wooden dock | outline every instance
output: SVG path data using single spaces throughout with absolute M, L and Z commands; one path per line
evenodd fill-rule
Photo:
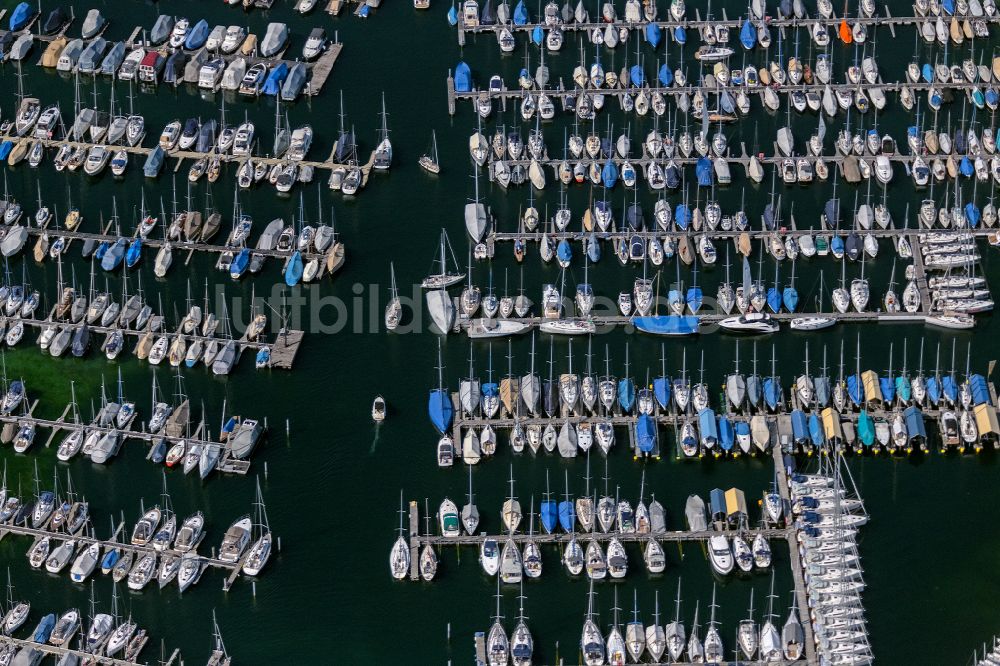
M 73 655 L 78 659 L 78 663 L 93 663 L 111 666 L 143 666 L 139 663 L 123 659 L 100 656 L 78 649 L 62 646 L 55 646 L 48 643 L 40 643 L 27 639 L 21 639 L 5 635 L 0 635 L 0 643 L 13 645 L 22 650 L 37 650 L 45 655 L 40 659 L 50 656 L 59 661 L 66 655 Z M 174 657 L 170 658 L 169 664 L 174 663 Z M 175 649 L 175 655 L 180 654 Z M 86 631 L 85 626 L 80 629 Z
M 808 612 L 809 606 L 804 577 L 804 572 L 799 552 L 795 529 L 788 529 L 786 535 L 791 562 L 791 571 L 794 583 L 794 591 L 796 596 L 799 619 L 804 631 L 806 663 L 811 664 L 817 663 L 816 648 L 811 619 Z M 772 452 L 778 489 L 787 514 L 791 507 L 791 502 L 787 475 L 785 467 L 783 453 L 779 447 L 774 447 Z
M 312 75 L 305 88 L 303 94 L 310 96 L 315 96 L 320 94 L 332 71 L 333 67 L 343 48 L 343 45 L 336 36 L 334 42 L 330 44 L 323 54 L 312 67 Z

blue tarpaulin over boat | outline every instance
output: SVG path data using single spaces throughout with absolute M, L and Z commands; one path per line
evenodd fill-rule
M 566 239 L 562 239 L 557 246 L 557 259 L 562 263 L 567 263 L 571 261 L 572 257 L 572 250 L 570 242 Z
M 815 413 L 811 413 L 809 419 L 809 430 L 810 438 L 814 446 L 818 448 L 825 443 L 825 438 L 822 423 L 819 417 Z
M 959 166 L 960 173 L 966 177 L 971 177 L 975 171 L 974 166 L 972 162 L 967 156 L 963 156 Z
M 640 65 L 636 64 L 630 68 L 629 75 L 631 81 L 634 86 L 643 86 L 645 81 L 644 73 Z
M 851 401 L 856 405 L 860 405 L 864 400 L 864 388 L 859 376 L 855 374 L 847 377 L 846 381 L 848 393 Z
M 555 529 L 557 522 L 557 512 L 558 514 L 557 502 L 553 500 L 542 500 L 540 507 L 540 515 L 542 526 L 546 533 L 551 534 Z
M 535 26 L 532 31 L 531 36 L 532 41 L 537 45 L 541 45 L 544 40 L 544 33 L 543 29 L 539 26 Z
M 275 96 L 280 93 L 282 85 L 288 74 L 288 67 L 283 61 L 269 73 L 262 90 L 265 95 Z
M 807 419 L 804 412 L 800 409 L 796 409 L 791 412 L 791 420 L 793 439 L 797 444 L 802 444 L 808 441 L 809 436 Z
M 460 61 L 456 66 L 454 80 L 455 78 L 455 88 L 456 92 L 470 92 L 472 88 L 471 71 L 469 66 L 464 61 Z
M 708 445 L 711 445 L 718 441 L 718 433 L 716 417 L 714 412 L 711 408 L 707 408 L 700 411 L 698 415 L 699 421 L 699 428 L 702 440 Z
M 523 0 L 520 0 L 516 6 L 513 15 L 513 23 L 516 25 L 524 25 L 528 23 L 529 19 L 529 15 Z
M 969 379 L 970 392 L 973 404 L 977 405 L 990 403 L 990 397 L 988 388 L 984 376 L 977 374 L 972 374 Z
M 633 405 L 635 400 L 635 388 L 634 383 L 631 378 L 625 378 L 618 381 L 618 396 L 619 404 L 623 412 L 627 413 L 631 411 Z
M 602 170 L 601 176 L 604 187 L 609 188 L 613 188 L 618 178 L 618 170 L 613 161 L 609 158 L 606 162 Z
M 656 427 L 655 422 L 651 416 L 647 414 L 643 414 L 639 416 L 636 427 L 637 439 L 637 443 L 640 450 L 644 453 L 649 453 L 653 450 L 656 439 Z
M 859 415 L 857 430 L 858 437 L 864 446 L 869 447 L 874 443 L 875 437 L 873 422 L 867 411 L 863 409 Z
M 777 287 L 769 287 L 766 293 L 766 300 L 768 307 L 775 313 L 780 312 L 782 300 L 781 295 Z
M 0 143 L 0 161 L 6 160 L 11 151 L 13 147 L 13 141 L 7 140 Z
M 677 26 L 674 30 L 674 41 L 681 45 L 685 44 L 687 39 L 686 30 L 683 26 Z
M 895 384 L 891 377 L 880 377 L 879 382 L 880 389 L 884 401 L 887 406 L 893 404 L 895 397 Z
M 942 0 L 941 5 L 942 8 L 949 16 L 954 14 L 955 10 L 955 0 Z
M 653 316 L 637 317 L 633 318 L 632 323 L 637 330 L 654 335 L 675 336 L 691 335 L 698 333 L 699 325 L 699 318 L 695 316 L 667 315 L 655 315 Z
M 718 425 L 719 433 L 719 442 L 721 449 L 728 452 L 732 450 L 734 442 L 734 432 L 733 425 L 726 416 L 720 416 Z
M 447 14 L 447 19 L 450 25 L 454 26 L 457 25 L 458 19 L 457 11 L 454 5 L 452 5 Z
M 735 431 L 737 438 L 750 438 L 751 434 L 749 425 L 746 421 L 742 420 L 738 420 L 735 424 Z
M 685 204 L 681 203 L 676 206 L 674 215 L 675 223 L 680 230 L 686 230 L 688 227 L 690 219 L 690 208 Z
M 773 410 L 777 407 L 781 394 L 781 388 L 780 379 L 776 377 L 770 377 L 765 379 L 763 383 L 764 391 L 764 398 L 769 408 Z
M 658 74 L 658 78 L 663 87 L 669 87 L 672 83 L 674 79 L 674 76 L 672 71 L 665 62 L 659 69 Z
M 11 15 L 9 22 L 9 27 L 11 31 L 19 31 L 33 18 L 35 11 L 32 5 L 27 2 L 21 2 L 16 6 Z
M 657 48 L 662 36 L 661 29 L 657 23 L 648 23 L 645 32 L 647 41 L 654 49 Z
M 912 440 L 916 438 L 925 439 L 927 436 L 922 412 L 916 406 L 910 406 L 904 412 L 904 420 L 908 436 Z
M 560 502 L 558 507 L 559 521 L 560 526 L 565 532 L 569 533 L 574 530 L 575 516 L 575 512 L 574 503 L 568 499 Z
M 748 18 L 743 24 L 740 31 L 740 39 L 741 43 L 745 49 L 749 50 L 753 48 L 756 42 L 756 30 L 749 20 Z
M 911 398 L 911 385 L 909 380 L 905 376 L 900 376 L 895 378 L 896 391 L 899 396 L 901 402 L 908 403 Z
M 932 83 L 934 80 L 934 69 L 929 63 L 925 63 L 921 69 L 921 75 L 926 83 Z
M 713 520 L 720 519 L 724 519 L 726 514 L 726 505 L 724 492 L 721 489 L 717 488 L 710 491 L 710 501 L 709 503 L 710 511 Z
M 688 307 L 692 313 L 697 314 L 703 303 L 703 294 L 701 288 L 696 286 L 691 286 L 687 291 L 685 300 Z
M 499 394 L 499 388 L 497 383 L 486 383 L 481 386 L 481 392 L 484 399 L 488 397 L 497 397 Z
M 941 387 L 936 377 L 932 376 L 926 380 L 926 393 L 931 403 L 936 406 L 940 402 L 941 394 Z
M 784 288 L 782 294 L 782 301 L 786 310 L 789 312 L 795 312 L 799 298 L 797 290 L 793 287 L 789 286 Z
M 452 421 L 454 409 L 452 401 L 446 389 L 435 389 L 430 392 L 428 403 L 428 413 L 432 423 L 439 432 L 444 434 L 450 429 Z
M 973 228 L 977 227 L 981 217 L 980 210 L 974 203 L 970 202 L 965 205 L 965 213 L 969 226 Z
M 704 187 L 709 187 L 712 185 L 713 177 L 713 169 L 711 160 L 706 157 L 702 157 L 697 161 L 696 168 L 696 173 L 698 185 Z
M 952 404 L 956 403 L 958 396 L 957 386 L 952 377 L 949 375 L 942 378 L 941 385 L 942 383 L 942 393 Z
M 824 206 L 824 214 L 827 226 L 831 228 L 839 226 L 839 199 L 829 199 Z
M 659 377 L 654 379 L 653 386 L 654 397 L 662 409 L 666 409 L 670 403 L 671 387 L 670 377 Z

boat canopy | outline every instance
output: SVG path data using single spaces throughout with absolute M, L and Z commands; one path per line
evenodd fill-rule
M 933 376 L 927 377 L 926 388 L 927 395 L 931 403 L 935 406 L 939 404 L 941 396 L 941 387 L 937 377 Z
M 734 430 L 732 422 L 725 416 L 720 416 L 718 424 L 719 436 L 719 444 L 722 449 L 727 452 L 732 450 L 734 442 Z
M 32 5 L 27 2 L 21 2 L 16 6 L 11 15 L 9 22 L 10 31 L 16 32 L 22 29 L 35 16 L 35 11 Z
M 696 164 L 696 174 L 699 186 L 704 187 L 712 187 L 713 175 L 712 161 L 706 157 L 700 157 Z
M 989 392 L 985 378 L 981 375 L 977 374 L 972 374 L 969 379 L 969 386 L 973 404 L 977 405 L 990 404 L 990 397 Z
M 791 418 L 792 432 L 795 443 L 801 444 L 807 441 L 809 437 L 807 420 L 804 412 L 799 409 L 794 409 L 791 414 Z
M 976 404 L 973 409 L 977 427 L 980 436 L 991 436 L 995 437 L 1000 436 L 1000 424 L 998 421 L 996 410 L 991 406 L 987 404 Z
M 862 409 L 859 415 L 857 427 L 857 434 L 864 446 L 869 447 L 873 444 L 875 439 L 874 426 L 873 422 L 866 410 Z
M 730 488 L 725 493 L 726 513 L 728 522 L 738 525 L 741 522 L 746 520 L 747 516 L 747 511 L 745 495 L 742 490 L 735 488 Z
M 974 228 L 977 227 L 980 220 L 980 209 L 974 203 L 970 202 L 965 205 L 965 214 L 970 227 Z
M 904 420 L 908 436 L 910 440 L 918 439 L 925 440 L 927 437 L 923 414 L 916 406 L 910 406 L 904 412 Z
M 536 25 L 533 29 L 531 35 L 531 39 L 535 44 L 540 46 L 544 40 L 544 32 L 540 25 Z
M 557 514 L 558 510 L 556 501 L 552 500 L 542 500 L 540 507 L 541 520 L 543 527 L 547 533 L 552 533 L 557 523 Z
M 655 421 L 649 414 L 641 414 L 638 419 L 636 427 L 638 448 L 644 453 L 649 453 L 653 450 L 656 440 L 657 435 Z
M 810 438 L 814 447 L 818 448 L 822 446 L 825 442 L 823 427 L 819 417 L 813 412 L 809 417 L 809 430 Z
M 673 83 L 674 77 L 673 72 L 665 62 L 664 64 L 660 66 L 658 73 L 658 78 L 663 87 L 669 87 Z
M 963 156 L 960 162 L 959 166 L 959 170 L 961 174 L 967 178 L 972 176 L 975 171 L 974 166 L 972 162 L 967 156 Z
M 644 85 L 645 79 L 643 70 L 640 65 L 636 64 L 630 68 L 629 76 L 631 81 L 634 86 L 640 87 Z M 649 25 L 655 25 L 654 23 Z
M 574 528 L 575 516 L 575 512 L 574 503 L 569 500 L 564 500 L 559 503 L 558 509 L 560 525 L 565 532 L 572 532 Z
M 710 491 L 710 511 L 713 522 L 721 522 L 725 520 L 726 514 L 726 502 L 724 493 L 720 488 L 716 488 Z
M 756 31 L 750 21 L 746 19 L 743 24 L 740 31 L 740 39 L 741 43 L 745 49 L 749 50 L 754 47 L 756 40 Z
M 690 218 L 690 210 L 687 204 L 681 203 L 675 207 L 674 219 L 678 228 L 682 230 L 686 230 L 689 224 Z
M 513 15 L 513 23 L 516 25 L 524 25 L 528 23 L 529 19 L 529 15 L 523 0 L 519 0 L 515 8 Z
M 602 179 L 604 187 L 609 188 L 609 189 L 614 187 L 615 183 L 618 179 L 618 170 L 613 161 L 609 158 L 606 162 L 602 170 Z
M 671 389 L 670 377 L 659 377 L 654 379 L 653 386 L 654 397 L 662 409 L 666 409 L 670 403 Z
M 911 385 L 909 379 L 904 376 L 897 376 L 895 380 L 895 390 L 902 403 L 908 403 L 911 398 Z
M 445 434 L 451 426 L 454 409 L 451 399 L 446 389 L 435 389 L 430 392 L 428 404 L 428 412 L 432 423 L 440 433 Z
M 618 381 L 618 396 L 619 404 L 624 412 L 630 412 L 634 403 L 635 397 L 635 387 L 631 378 L 624 378 Z
M 824 433 L 826 440 L 832 443 L 843 442 L 843 432 L 839 417 L 832 408 L 828 407 L 821 412 Z
M 852 374 L 846 378 L 847 389 L 850 400 L 856 405 L 861 405 L 865 399 L 865 393 L 862 381 L 857 374 Z
M 567 239 L 562 239 L 557 246 L 557 258 L 562 263 L 569 263 L 572 258 L 572 247 L 570 243 Z
M 941 379 L 942 392 L 953 405 L 957 400 L 958 396 L 958 391 L 954 379 L 951 375 L 946 375 Z
M 288 74 L 288 65 L 283 62 L 271 70 L 261 91 L 266 95 L 273 96 L 278 95 L 285 80 Z
M 653 49 L 656 49 L 661 39 L 662 33 L 660 26 L 655 21 L 647 24 L 645 32 L 647 41 Z
M 714 411 L 710 407 L 700 411 L 698 415 L 699 421 L 699 427 L 702 440 L 713 443 L 718 441 L 718 432 L 716 418 Z
M 471 69 L 464 61 L 460 61 L 456 66 L 454 79 L 456 92 L 470 92 L 472 88 Z
M 765 401 L 770 409 L 775 410 L 780 400 L 781 394 L 781 386 L 779 377 L 767 377 L 763 383 Z
M 894 402 L 896 390 L 895 387 L 895 383 L 890 376 L 879 377 L 879 386 L 884 401 L 886 405 L 890 405 Z
M 686 43 L 687 37 L 686 30 L 683 26 L 677 25 L 674 30 L 674 39 L 678 44 L 683 45 Z

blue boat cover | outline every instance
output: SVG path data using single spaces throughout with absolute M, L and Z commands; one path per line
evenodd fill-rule
M 283 83 L 287 76 L 288 72 L 288 67 L 283 61 L 269 73 L 262 90 L 265 95 L 275 96 L 279 94 Z
M 970 202 L 965 205 L 965 214 L 970 227 L 974 228 L 977 227 L 980 220 L 980 209 L 974 203 Z
M 766 297 L 766 301 L 772 312 L 776 313 L 780 312 L 782 299 L 780 293 L 776 287 L 771 287 L 767 289 Z
M 746 19 L 743 24 L 740 31 L 740 39 L 741 43 L 745 49 L 750 50 L 753 48 L 756 42 L 756 31 L 754 27 L 748 19 Z
M 560 502 L 558 506 L 559 522 L 560 525 L 563 530 L 568 533 L 572 532 L 574 528 L 575 518 L 575 513 L 574 502 L 567 500 L 565 500 Z
M 958 395 L 957 386 L 952 376 L 948 375 L 942 379 L 942 393 L 952 404 L 956 403 Z
M 985 101 L 990 107 L 997 105 L 1000 100 L 1000 94 L 993 88 L 991 87 L 986 89 L 985 94 Z
M 696 316 L 673 315 L 656 315 L 632 318 L 632 323 L 637 330 L 654 335 L 677 336 L 692 335 L 698 333 L 700 318 Z M 666 394 L 669 398 L 669 389 Z
M 493 397 L 499 395 L 499 388 L 497 383 L 486 383 L 481 385 L 481 393 L 483 397 Z
M 618 381 L 618 398 L 619 404 L 623 411 L 627 413 L 631 411 L 635 400 L 635 388 L 634 383 L 631 378 L 625 378 Z
M 683 26 L 677 26 L 674 30 L 674 39 L 678 44 L 683 45 L 685 44 L 687 39 L 686 30 Z
M 666 409 L 670 403 L 671 389 L 671 381 L 669 377 L 659 377 L 654 379 L 653 388 L 654 397 L 656 401 L 662 409 Z
M 602 170 L 602 179 L 604 187 L 611 189 L 613 188 L 618 178 L 618 170 L 613 161 L 609 158 L 606 162 Z
M 970 392 L 973 404 L 977 405 L 984 404 L 990 404 L 990 397 L 985 378 L 981 375 L 977 374 L 972 374 L 969 379 Z
M 303 265 L 300 251 L 295 251 L 290 259 L 285 271 L 284 277 L 287 286 L 292 287 L 296 285 L 302 277 Z
M 641 414 L 638 419 L 636 428 L 638 448 L 644 453 L 649 453 L 653 450 L 656 439 L 656 426 L 655 422 L 651 416 L 647 414 Z
M 595 233 L 592 232 L 586 243 L 587 256 L 592 263 L 597 263 L 601 257 L 601 247 Z
M 674 218 L 676 226 L 683 231 L 688 228 L 690 217 L 690 211 L 688 205 L 680 202 L 675 209 Z
M 750 437 L 750 429 L 749 424 L 745 421 L 741 420 L 737 420 L 735 424 L 735 432 L 738 437 Z
M 798 302 L 799 297 L 797 291 L 794 287 L 789 286 L 784 288 L 782 295 L 782 301 L 786 310 L 789 312 L 795 312 Z
M 847 377 L 847 388 L 850 399 L 855 405 L 860 405 L 864 400 L 864 388 L 859 376 L 856 373 Z
M 932 404 L 936 406 L 939 404 L 941 396 L 941 387 L 936 377 L 932 376 L 926 380 L 926 389 L 927 395 Z
M 11 15 L 9 22 L 9 27 L 11 31 L 19 31 L 27 24 L 34 15 L 34 8 L 27 2 L 21 2 L 16 6 Z
M 891 377 L 881 377 L 879 380 L 879 385 L 881 394 L 886 405 L 890 405 L 894 402 L 895 396 L 895 383 Z
M 922 412 L 915 406 L 910 406 L 904 412 L 904 420 L 909 438 L 912 440 L 916 438 L 925 439 L 927 436 Z
M 955 0 L 942 0 L 941 6 L 945 13 L 949 15 L 953 15 L 955 10 Z
M 629 75 L 631 81 L 634 86 L 640 86 L 644 85 L 644 73 L 640 65 L 636 64 L 631 67 Z M 654 23 L 649 25 L 655 25 Z
M 249 248 L 244 247 L 240 251 L 234 258 L 230 265 L 230 276 L 235 279 L 239 279 L 249 266 L 251 255 Z
M 770 409 L 774 410 L 776 408 L 780 398 L 781 388 L 780 379 L 776 377 L 770 377 L 765 379 L 763 383 L 764 393 L 764 399 Z
M 532 41 L 537 45 L 541 45 L 544 39 L 544 32 L 541 27 L 536 25 L 532 31 L 531 36 Z
M 658 23 L 651 23 L 647 24 L 645 32 L 647 41 L 653 49 L 657 48 L 662 36 L 661 30 Z
M 966 177 L 971 177 L 974 173 L 974 166 L 971 160 L 967 156 L 963 156 L 959 166 L 959 169 L 962 175 Z
M 542 526 L 546 533 L 552 533 L 556 527 L 558 510 L 556 501 L 552 500 L 542 500 L 540 507 L 540 514 Z
M 529 19 L 529 15 L 523 0 L 519 0 L 513 13 L 513 23 L 516 25 L 524 25 L 528 23 Z
M 453 26 L 457 25 L 458 20 L 458 16 L 457 11 L 454 5 L 452 5 L 447 14 L 447 19 L 449 24 Z
M 908 379 L 904 376 L 896 377 L 895 384 L 896 391 L 899 397 L 901 402 L 906 403 L 910 401 L 911 397 L 911 385 Z
M 572 258 L 572 249 L 568 239 L 562 239 L 557 246 L 557 257 L 560 262 L 570 262 Z
M 702 439 L 710 442 L 714 442 L 718 441 L 718 432 L 715 412 L 710 408 L 705 408 L 699 412 L 698 416 L 699 420 L 699 428 Z
M 0 143 L 0 160 L 6 160 L 13 147 L 13 142 L 9 140 L 6 140 Z
M 828 227 L 835 227 L 839 225 L 839 199 L 829 199 L 824 206 L 824 213 Z
M 793 439 L 795 442 L 800 444 L 806 442 L 809 437 L 807 419 L 804 412 L 800 409 L 796 409 L 791 412 L 791 420 Z
M 702 157 L 697 161 L 696 168 L 696 174 L 699 186 L 704 187 L 708 187 L 712 186 L 714 173 L 711 160 L 706 157 Z
M 719 435 L 719 443 L 721 448 L 725 451 L 731 451 L 734 443 L 734 434 L 733 425 L 726 416 L 720 416 L 718 425 Z
M 825 442 L 825 435 L 821 421 L 816 413 L 811 413 L 809 419 L 809 432 L 811 441 L 816 448 L 821 447 Z
M 441 434 L 445 434 L 451 427 L 454 409 L 453 404 L 446 389 L 435 389 L 430 392 L 428 403 L 428 413 L 432 423 Z
M 673 73 L 666 63 L 665 63 L 659 67 L 658 78 L 663 87 L 669 87 L 673 83 L 674 77 Z
M 695 286 L 688 288 L 685 301 L 691 312 L 696 314 L 703 304 L 703 299 L 702 288 Z
M 713 519 L 718 515 L 725 516 L 726 512 L 726 505 L 724 493 L 721 489 L 716 488 L 710 491 L 710 509 Z
M 136 237 L 130 245 L 126 254 L 126 262 L 129 267 L 134 267 L 135 265 L 141 257 L 142 241 L 142 237 Z
M 858 436 L 864 446 L 869 447 L 874 443 L 875 437 L 873 422 L 866 410 L 862 409 L 859 415 L 857 430 Z
M 455 78 L 455 88 L 456 92 L 470 92 L 472 88 L 471 71 L 469 67 L 464 61 L 460 61 L 456 66 L 454 80 Z
M 842 255 L 845 250 L 845 245 L 842 237 L 838 236 L 833 236 L 830 243 L 830 247 L 832 252 L 836 255 Z

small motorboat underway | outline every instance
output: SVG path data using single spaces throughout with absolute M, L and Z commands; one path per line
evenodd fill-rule
M 374 400 L 372 407 L 372 418 L 376 423 L 384 421 L 386 414 L 386 405 L 384 400 L 380 394 Z

